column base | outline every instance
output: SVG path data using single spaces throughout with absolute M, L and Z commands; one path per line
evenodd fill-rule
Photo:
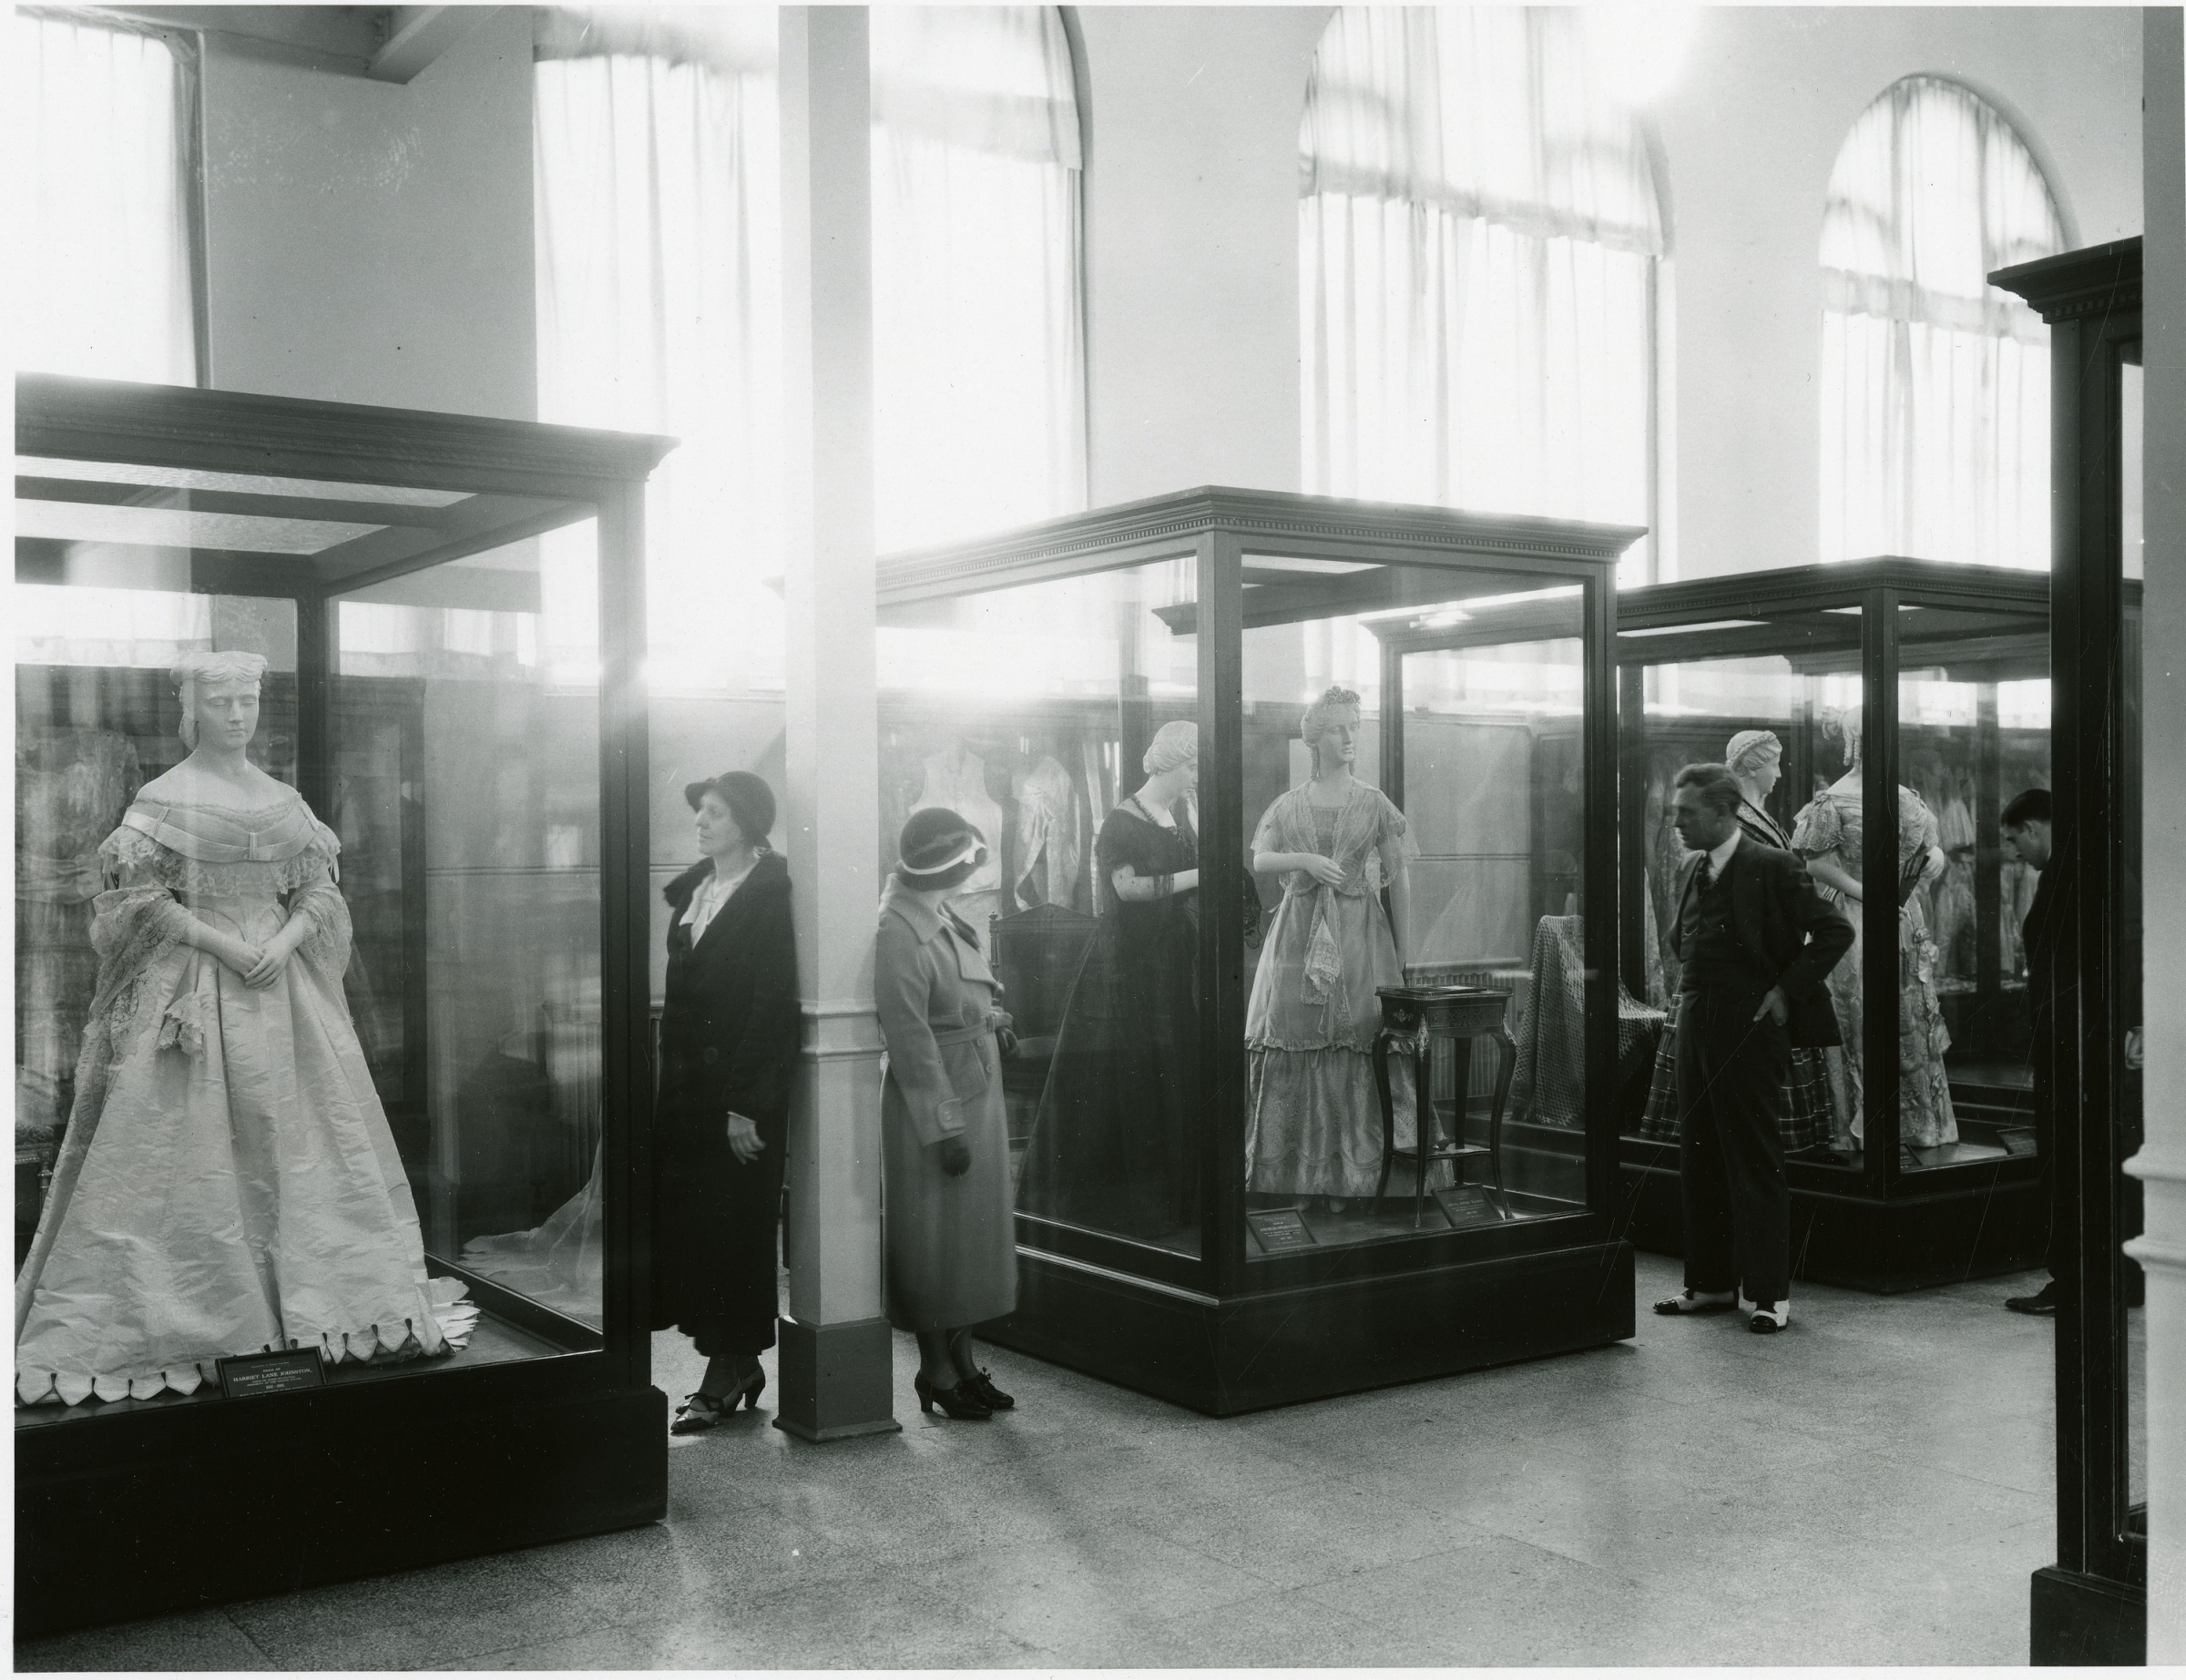
M 778 1400 L 774 1426 L 805 1441 L 822 1442 L 901 1431 L 893 1414 L 893 1332 L 885 1318 L 813 1326 L 786 1317 L 779 1320 Z
M 2030 1616 L 2030 1662 L 2032 1665 L 2143 1666 L 2146 1662 L 2148 1601 L 2145 1590 L 2051 1566 L 2037 1570 L 2032 1576 Z

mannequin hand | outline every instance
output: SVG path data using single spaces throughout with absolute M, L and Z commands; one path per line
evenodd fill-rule
M 972 1164 L 972 1155 L 967 1144 L 959 1136 L 944 1139 L 939 1146 L 941 1166 L 945 1174 L 952 1177 L 961 1176 L 967 1173 Z
M 1788 1023 L 1788 1003 L 1780 988 L 1772 987 L 1764 996 L 1752 1019 L 1757 1023 L 1765 1017 L 1780 1027 Z
M 210 952 L 219 961 L 249 983 L 250 975 L 263 964 L 266 955 L 259 947 L 231 936 L 222 935 L 217 942 L 209 943 Z
M 754 1122 L 744 1115 L 730 1113 L 727 1117 L 727 1133 L 730 1147 L 740 1163 L 749 1165 L 757 1159 L 764 1151 L 765 1146 Z
M 1344 879 L 1344 871 L 1331 859 L 1315 854 L 1309 855 L 1304 871 L 1321 884 L 1332 887 L 1341 885 Z
M 292 920 L 260 948 L 257 961 L 243 976 L 246 985 L 253 989 L 263 989 L 271 985 L 280 975 L 301 942 L 308 924 Z

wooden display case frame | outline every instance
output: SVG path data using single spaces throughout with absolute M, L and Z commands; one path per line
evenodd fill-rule
M 1246 628 L 1403 607 L 1411 586 L 1398 566 L 1456 573 L 1479 596 L 1576 585 L 1584 655 L 1583 773 L 1588 807 L 1601 813 L 1584 865 L 1588 949 L 1609 954 L 1586 987 L 1588 1090 L 1607 1091 L 1615 1064 L 1615 858 L 1610 837 L 1617 784 L 1613 690 L 1617 559 L 1640 530 L 1270 492 L 1201 487 L 884 559 L 879 574 L 881 611 L 1167 560 L 1190 559 L 1196 571 L 1193 605 L 1160 609 L 1171 630 L 1198 636 L 1197 709 L 1200 730 L 1202 1102 L 1207 1119 L 1200 1251 L 1195 1257 L 1018 1213 L 1019 1308 L 983 1336 L 1216 1416 L 1611 1342 L 1633 1334 L 1633 1251 L 1616 1231 L 1616 1135 L 1610 1105 L 1589 1103 L 1584 1205 L 1565 1215 L 1247 1259 L 1242 1141 L 1246 1086 L 1244 884 L 1242 636 Z M 1343 561 L 1362 570 L 1302 577 L 1254 561 Z
M 242 1400 L 162 1395 L 18 1424 L 15 1433 L 16 1631 L 26 1636 L 372 1574 L 648 1522 L 666 1512 L 666 1399 L 650 1382 L 647 1271 L 649 1158 L 648 789 L 643 536 L 644 483 L 673 440 L 190 388 L 24 374 L 16 382 L 16 451 L 29 458 L 464 492 L 487 510 L 503 495 L 532 505 L 530 519 L 453 521 L 423 552 L 290 555 L 185 549 L 190 592 L 289 599 L 297 610 L 299 790 L 322 810 L 332 789 L 330 689 L 336 602 L 347 592 L 593 516 L 598 531 L 600 918 L 605 1183 L 604 1332 L 583 1336 L 563 1320 L 565 1353 L 470 1369 L 398 1368 L 386 1376 Z M 282 505 L 280 494 L 227 489 L 183 505 L 353 520 L 372 508 L 327 514 Z M 50 546 L 18 540 L 17 579 L 59 583 Z M 474 1295 L 513 1316 L 530 1304 L 486 1287 Z M 37 494 L 98 501 L 90 489 L 46 486 Z
M 2143 1665 L 2147 1647 L 2148 1534 L 2146 1506 L 2132 1501 L 2126 1308 L 2139 1302 L 2145 1283 L 2121 1244 L 2141 1229 L 2142 1186 L 2123 1170 L 2141 1137 L 2141 1073 L 2125 1065 L 2124 1034 L 2142 1023 L 2141 808 L 2140 581 L 2125 575 L 2125 368 L 2142 359 L 2142 240 L 2136 237 L 1999 270 L 1989 282 L 2026 299 L 2050 327 L 2053 565 L 2051 574 L 2057 850 L 2063 875 L 2055 986 L 2077 1006 L 2054 1012 L 2058 1204 L 2069 1222 L 2060 1254 L 2055 1342 L 2058 1563 L 2035 1572 L 2031 1584 L 2031 1660 L 2038 1665 Z

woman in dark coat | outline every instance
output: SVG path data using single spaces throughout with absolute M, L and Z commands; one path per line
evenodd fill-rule
M 773 794 L 761 779 L 739 770 L 686 788 L 704 857 L 663 890 L 671 911 L 655 1126 L 653 1329 L 680 1329 L 710 1360 L 700 1387 L 679 1410 L 672 1430 L 682 1434 L 710 1429 L 746 1400 L 755 1409 L 766 1380 L 756 1355 L 775 1343 L 778 1228 L 789 1099 L 801 1033 L 787 865 L 766 843 L 776 813 Z

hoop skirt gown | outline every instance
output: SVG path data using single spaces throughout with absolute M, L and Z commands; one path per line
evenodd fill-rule
M 95 901 L 91 934 L 99 966 L 70 1119 L 36 1236 L 16 1281 L 17 1395 L 24 1404 L 192 1393 L 225 1356 L 310 1347 L 329 1363 L 435 1356 L 466 1343 L 478 1315 L 455 1282 L 428 1278 L 415 1205 L 343 1000 L 351 920 L 332 877 L 340 843 L 291 789 L 252 809 L 138 797 L 99 853 L 112 887 Z M 271 986 L 254 991 L 219 960 L 183 942 L 190 917 L 260 946 L 294 916 L 311 930 Z
M 1935 984 L 1936 949 L 1917 892 L 1898 915 L 1900 1141 L 1915 1147 L 1955 1143 L 1958 1136 L 1945 1059 L 1951 1042 Z M 1827 1052 L 1838 1146 L 1848 1148 L 1864 1141 L 1864 966 L 1867 958 L 1863 905 L 1819 881 L 1817 890 L 1847 915 L 1856 933 L 1853 947 L 1830 972 L 1825 983 L 1843 1033 L 1843 1046 Z M 1834 788 L 1822 791 L 1797 815 L 1793 848 L 1807 857 L 1829 857 L 1855 880 L 1861 878 L 1865 820 L 1861 794 Z M 1901 872 L 1938 842 L 1938 823 L 1932 811 L 1912 789 L 1900 784 L 1897 860 Z M 1887 888 L 1877 888 L 1885 907 L 1893 895 Z
M 1382 1023 L 1377 987 L 1401 984 L 1403 971 L 1379 891 L 1405 867 L 1412 850 L 1405 816 L 1380 791 L 1356 783 L 1340 810 L 1319 809 L 1307 785 L 1284 794 L 1269 806 L 1251 840 L 1252 851 L 1313 852 L 1330 858 L 1345 871 L 1341 886 L 1323 886 L 1303 871 L 1288 873 L 1249 998 L 1246 1024 L 1249 1056 L 1245 1152 L 1248 1191 L 1259 1194 L 1370 1197 L 1382 1176 L 1382 1115 L 1371 1054 Z M 1416 1128 L 1414 1085 L 1407 1064 L 1394 1058 L 1390 1066 L 1394 1146 L 1409 1149 Z M 1428 1182 L 1447 1184 L 1447 1166 L 1438 1163 Z

